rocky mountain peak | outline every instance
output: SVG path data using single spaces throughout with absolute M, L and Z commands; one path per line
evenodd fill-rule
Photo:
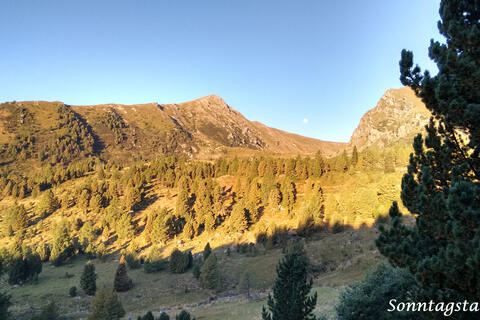
M 388 89 L 380 99 L 375 107 L 367 112 L 361 119 L 350 140 L 350 146 L 356 146 L 361 149 L 371 145 L 375 145 L 382 147 L 390 144 L 393 142 L 421 131 L 430 118 L 430 113 L 419 98 L 415 96 L 414 92 L 409 87 L 405 87 L 398 89 Z

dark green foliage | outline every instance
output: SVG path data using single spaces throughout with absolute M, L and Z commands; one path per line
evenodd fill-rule
M 42 270 L 42 263 L 39 255 L 31 252 L 28 248 L 27 250 L 20 250 L 20 252 L 14 253 L 9 262 L 8 267 L 8 282 L 11 284 L 20 284 L 37 279 Z
M 157 320 L 170 320 L 170 319 L 169 315 L 164 312 L 162 312 Z
M 270 293 L 267 301 L 269 312 L 264 306 L 262 312 L 262 320 L 314 320 L 313 311 L 316 305 L 317 299 L 317 294 L 310 295 L 310 291 L 312 287 L 312 279 L 308 280 L 308 267 L 309 263 L 306 254 L 300 246 L 294 246 L 294 248 L 286 253 L 284 257 L 277 266 L 277 278 L 274 285 L 273 292 L 273 297 Z
M 215 254 L 211 254 L 206 260 L 204 264 L 201 269 L 200 279 L 202 284 L 204 288 L 218 290 L 220 287 L 220 273 L 217 264 L 217 259 Z
M 114 287 L 115 291 L 120 292 L 128 291 L 128 290 L 132 288 L 133 284 L 131 279 L 128 277 L 127 273 L 127 269 L 126 262 L 124 256 L 122 256 L 119 262 L 119 264 L 116 271 L 114 279 Z
M 104 113 L 104 114 L 102 118 L 102 122 L 106 127 L 112 131 L 114 139 L 114 144 L 119 144 L 126 139 L 125 135 L 122 129 L 126 128 L 127 126 L 123 119 L 114 109 L 111 109 Z
M 367 275 L 363 281 L 350 285 L 340 296 L 339 302 L 336 308 L 337 318 L 341 320 L 400 319 L 421 319 L 421 316 L 415 312 L 390 312 L 386 311 L 390 308 L 389 301 L 393 299 L 404 302 L 410 301 L 409 293 L 416 285 L 414 277 L 407 271 L 400 269 L 393 268 L 383 263 L 377 266 L 375 270 Z
M 172 252 L 172 253 L 169 260 L 169 264 L 170 272 L 175 273 L 184 273 L 191 265 L 191 260 L 189 257 L 189 253 L 187 252 L 182 252 L 177 249 Z
M 80 286 L 84 292 L 88 295 L 94 295 L 96 291 L 96 283 L 97 275 L 95 272 L 95 266 L 89 261 L 84 267 L 84 269 L 81 276 L 80 282 Z
M 208 258 L 212 251 L 209 243 L 207 243 L 204 249 L 203 253 L 203 257 L 204 261 Z
M 162 259 L 155 261 L 148 261 L 144 263 L 144 271 L 147 273 L 152 273 L 159 272 L 165 270 L 166 270 L 169 265 L 167 261 Z
M 64 263 L 69 257 L 73 256 L 75 251 L 75 247 L 73 241 L 70 236 L 68 226 L 64 221 L 55 226 L 54 233 L 52 248 L 50 255 L 50 259 L 53 265 L 58 266 Z
M 413 54 L 403 49 L 400 65 L 402 83 L 411 87 L 434 115 L 426 128 L 426 136 L 419 134 L 413 141 L 414 152 L 411 156 L 408 171 L 402 179 L 402 202 L 409 211 L 417 216 L 415 225 L 411 227 L 403 224 L 402 217 L 395 203 L 390 213 L 391 221 L 389 229 L 382 228 L 377 243 L 379 250 L 395 266 L 406 268 L 414 274 L 420 286 L 417 296 L 421 300 L 450 301 L 475 301 L 479 299 L 480 285 L 480 258 L 480 232 L 480 123 L 480 8 L 477 1 L 443 0 L 440 5 L 440 21 L 438 25 L 440 32 L 446 39 L 445 43 L 431 41 L 429 53 L 440 71 L 433 78 L 427 70 L 422 76 L 419 66 L 413 67 Z M 477 315 L 456 313 L 456 319 L 474 319 Z M 428 316 L 434 318 L 442 318 L 442 314 Z
M 189 312 L 184 310 L 183 310 L 178 314 L 176 315 L 175 320 L 195 320 L 195 318 L 192 318 Z
M 137 320 L 155 320 L 153 315 L 151 311 L 148 311 L 143 317 L 141 316 L 138 317 Z
M 193 269 L 192 267 L 192 272 L 193 276 L 197 279 L 199 279 L 201 274 L 201 265 L 198 264 L 194 264 Z
M 359 160 L 359 158 L 358 151 L 356 146 L 355 145 L 352 152 L 351 163 L 352 167 L 355 168 Z
M 75 297 L 77 294 L 77 290 L 76 286 L 72 286 L 69 290 L 69 294 L 71 297 Z
M 39 157 L 42 161 L 48 159 L 50 163 L 55 164 L 61 162 L 66 163 L 81 157 L 85 157 L 93 153 L 94 145 L 94 138 L 84 120 L 68 106 L 64 105 L 58 106 L 58 122 L 61 133 L 52 138 L 39 154 Z
M 59 309 L 53 301 L 51 301 L 51 302 L 44 306 L 43 306 L 41 311 L 39 315 L 34 316 L 32 320 L 55 320 L 60 319 L 60 316 Z
M 8 294 L 0 292 L 0 320 L 7 320 L 11 319 L 8 310 L 11 305 L 10 298 L 12 298 Z
M 137 269 L 141 267 L 141 263 L 140 259 L 138 259 L 135 253 L 127 253 L 125 256 L 125 260 L 127 264 L 130 269 Z
M 118 298 L 117 294 L 112 290 L 106 288 L 102 288 L 97 291 L 92 302 L 91 309 L 91 313 L 88 319 L 91 320 L 117 320 L 125 315 L 125 311 L 121 303 Z

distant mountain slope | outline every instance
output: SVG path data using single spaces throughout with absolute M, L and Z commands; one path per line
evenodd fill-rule
M 429 121 L 430 113 L 421 100 L 417 97 L 411 89 L 407 87 L 397 89 L 388 89 L 380 99 L 375 107 L 367 112 L 361 119 L 359 124 L 353 133 L 349 142 L 351 147 L 356 146 L 361 149 L 371 145 L 375 145 L 382 147 L 389 145 L 403 138 L 410 137 L 423 130 L 424 125 Z
M 195 158 L 208 159 L 228 155 L 249 155 L 258 151 L 279 154 L 313 154 L 319 150 L 326 155 L 332 155 L 344 149 L 345 143 L 328 142 L 289 133 L 247 120 L 242 114 L 229 106 L 219 96 L 211 95 L 184 103 L 159 105 L 155 103 L 132 105 L 109 104 L 85 106 L 66 106 L 61 102 L 30 101 L 5 103 L 0 105 L 0 141 L 3 145 L 0 159 L 4 163 L 14 161 L 17 155 L 23 151 L 22 159 L 40 159 L 62 153 L 68 154 L 70 149 L 75 151 L 75 157 L 88 155 L 94 153 L 101 153 L 104 157 L 113 159 L 152 158 L 159 155 L 174 154 L 184 154 Z M 66 123 L 74 119 L 74 124 Z

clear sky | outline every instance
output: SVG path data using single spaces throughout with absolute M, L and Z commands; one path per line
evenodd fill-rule
M 170 0 L 108 1 L 104 0 L 54 1 L 1 0 L 0 5 L 0 101 L 41 100 L 63 101 L 68 104 L 133 103 L 157 102 L 162 103 L 182 102 L 210 94 L 217 94 L 248 118 L 284 130 L 326 140 L 347 141 L 363 113 L 373 107 L 387 88 L 400 87 L 398 65 L 401 48 L 414 50 L 416 61 L 434 71 L 434 67 L 427 57 L 427 47 L 431 38 L 441 40 L 437 30 L 439 0 L 346 0 L 342 1 L 300 0 L 216 0 Z

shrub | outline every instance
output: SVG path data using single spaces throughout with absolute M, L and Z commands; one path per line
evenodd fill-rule
M 76 286 L 72 286 L 69 290 L 69 294 L 71 297 L 75 297 L 77 294 L 77 290 Z
M 148 261 L 144 263 L 144 271 L 147 273 L 153 273 L 162 271 L 168 268 L 168 262 L 165 260 L 157 260 L 159 261 L 149 262 Z
M 114 291 L 105 288 L 101 288 L 96 294 L 92 302 L 91 311 L 90 317 L 87 319 L 92 320 L 117 320 L 125 315 L 125 311 L 122 305 L 118 299 L 117 295 Z
M 402 269 L 393 268 L 384 263 L 380 263 L 375 270 L 367 275 L 364 280 L 350 286 L 340 295 L 339 302 L 336 308 L 337 315 L 339 320 L 386 319 L 422 319 L 420 314 L 412 312 L 388 312 L 389 306 L 389 300 L 393 298 L 399 301 L 407 301 L 412 290 L 416 284 L 414 277 L 408 272 Z
M 60 318 L 60 316 L 58 308 L 53 301 L 48 304 L 42 307 L 41 313 L 37 315 L 32 318 L 32 320 L 56 320 Z

